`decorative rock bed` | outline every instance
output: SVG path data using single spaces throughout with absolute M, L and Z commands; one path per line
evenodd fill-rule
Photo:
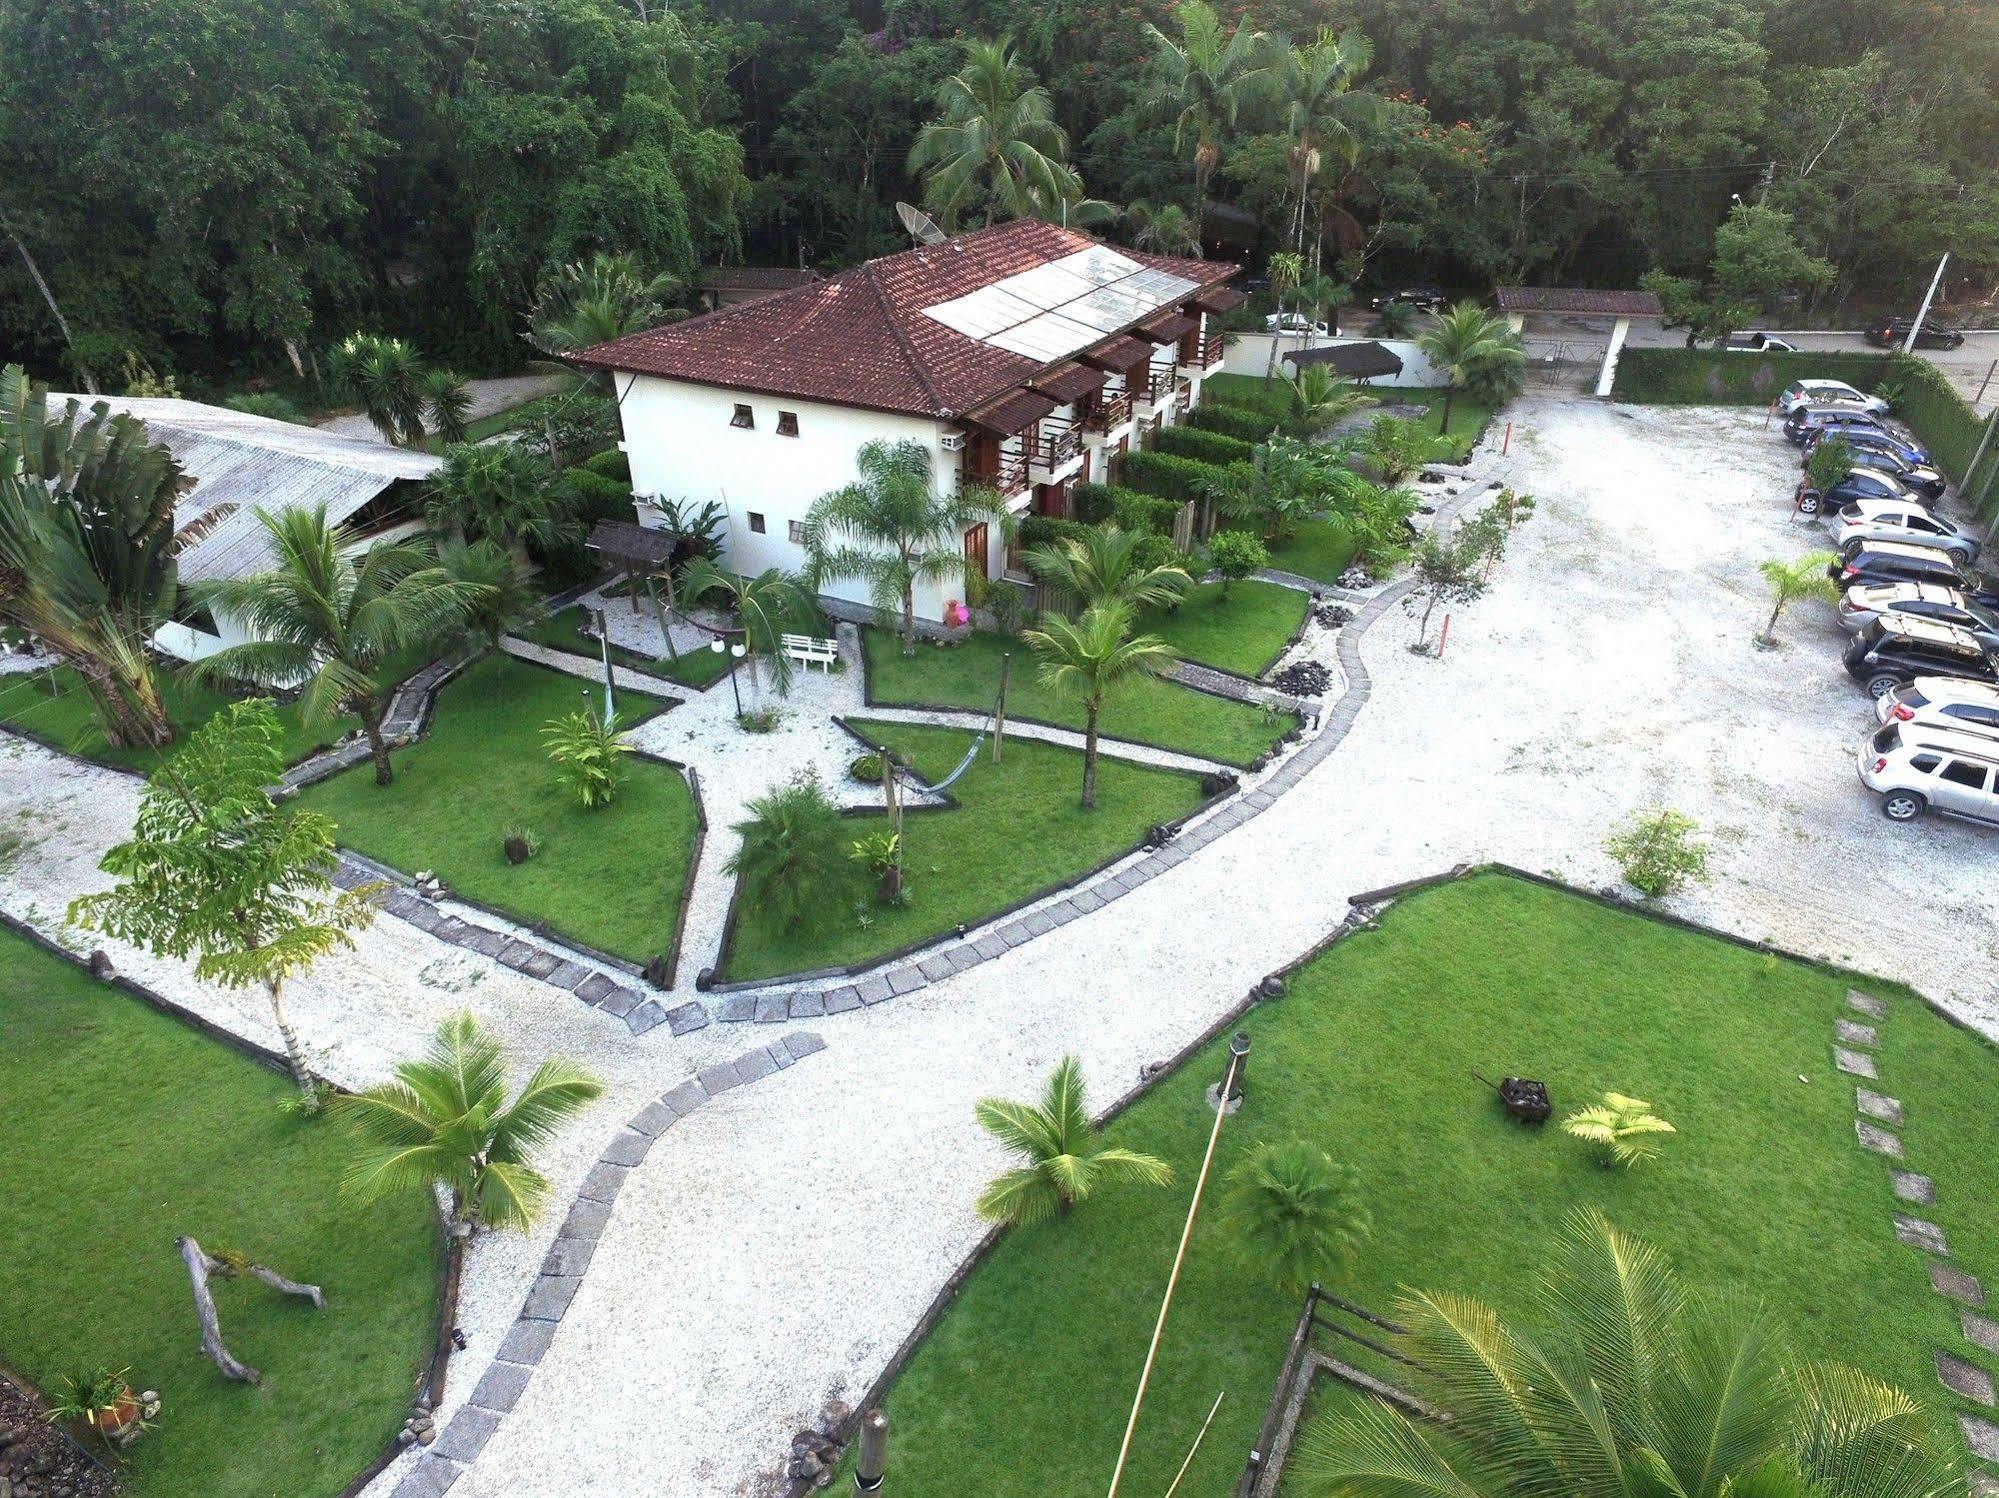
M 0 1376 L 0 1491 L 12 1498 L 97 1498 L 114 1493 L 116 1487 L 108 1471 L 51 1424 L 29 1395 L 6 1378 Z

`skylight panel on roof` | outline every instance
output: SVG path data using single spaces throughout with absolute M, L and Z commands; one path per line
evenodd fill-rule
M 1006 278 L 998 284 L 1009 293 L 1044 310 L 1053 309 L 1087 294 L 1095 284 L 1055 263 L 1051 262 Z
M 1100 288 L 1069 308 L 1064 308 L 1065 313 L 1107 329 L 1113 329 L 1156 310 L 1159 304 L 1154 300 L 1137 296 L 1128 291 L 1124 282 L 1114 286 Z
M 1105 246 L 1092 246 L 1050 263 L 1097 286 L 1107 285 L 1143 269 L 1139 263 Z
M 985 340 L 990 345 L 1046 362 L 1056 360 L 1098 341 L 1102 335 L 1100 330 L 1072 320 L 1058 313 L 1046 313 Z
M 995 283 L 956 299 L 924 309 L 927 315 L 965 336 L 983 340 L 998 332 L 1035 316 L 1042 309 L 1008 292 L 1003 283 Z

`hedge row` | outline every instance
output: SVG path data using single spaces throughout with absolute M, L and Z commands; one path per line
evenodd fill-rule
M 1189 427 L 1228 436 L 1251 444 L 1263 442 L 1278 424 L 1269 414 L 1258 409 L 1215 398 L 1207 398 L 1187 418 Z M 1185 430 L 1189 428 L 1176 428 L 1170 430 Z
M 1112 523 L 1125 530 L 1170 536 L 1179 506 L 1176 502 L 1124 487 L 1085 481 L 1077 484 L 1072 492 L 1076 519 L 1089 524 Z
M 1768 405 L 1793 380 L 1803 378 L 1838 378 L 1864 391 L 1872 391 L 1889 373 L 1888 355 L 1857 352 L 1785 353 L 1763 354 L 1705 349 L 1647 349 L 1626 349 L 1619 359 L 1612 391 L 1613 400 L 1649 404 L 1717 404 Z
M 1066 539 L 1081 539 L 1088 535 L 1090 527 L 1078 521 L 1031 514 L 1022 518 L 1018 540 L 1022 550 L 1053 544 Z
M 1240 374 L 1218 374 L 1208 378 L 1204 387 L 1204 399 L 1221 401 L 1239 408 L 1258 411 L 1269 420 L 1280 421 L 1289 414 L 1291 406 L 1290 390 L 1284 379 Z
M 1153 450 L 1218 465 L 1251 460 L 1254 450 L 1254 442 L 1219 432 L 1186 426 L 1163 427 L 1154 437 Z
M 1954 390 L 1945 376 L 1930 362 L 1898 353 L 1892 357 L 1889 377 L 1898 388 L 1894 413 L 1905 421 L 1936 462 L 1952 481 L 1962 485 L 1982 437 L 1983 423 L 1974 410 Z
M 1204 484 L 1214 473 L 1214 465 L 1194 459 L 1157 451 L 1137 451 L 1126 453 L 1120 461 L 1119 473 L 1128 488 L 1178 503 L 1204 498 Z

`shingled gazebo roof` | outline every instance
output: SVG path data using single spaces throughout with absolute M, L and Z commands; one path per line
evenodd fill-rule
M 1502 286 L 1496 289 L 1497 304 L 1501 312 L 1565 314 L 1652 318 L 1663 316 L 1662 304 L 1653 292 L 1634 290 L 1599 290 L 1590 288 Z
M 1377 341 L 1368 340 L 1347 343 L 1331 344 L 1287 352 L 1280 357 L 1297 369 L 1312 364 L 1325 364 L 1336 374 L 1345 378 L 1362 379 L 1399 375 L 1404 367 L 1402 359 Z

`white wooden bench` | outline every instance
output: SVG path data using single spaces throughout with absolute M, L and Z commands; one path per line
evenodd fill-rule
M 830 638 L 786 633 L 781 636 L 783 651 L 788 658 L 802 665 L 818 664 L 829 671 L 838 660 L 837 642 Z

